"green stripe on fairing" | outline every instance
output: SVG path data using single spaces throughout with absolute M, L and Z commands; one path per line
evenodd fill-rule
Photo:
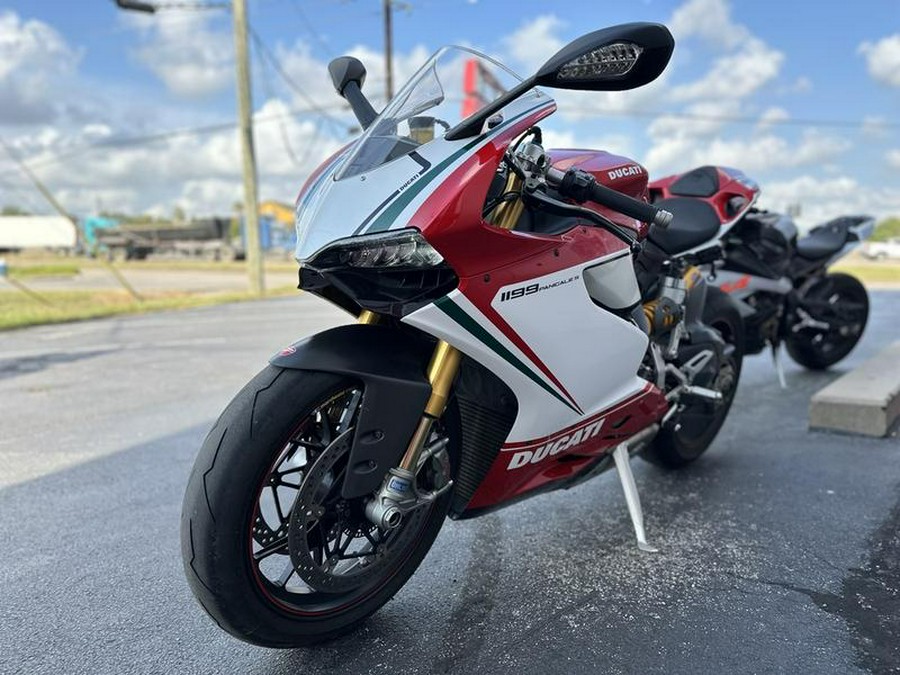
M 389 229 L 396 219 L 415 197 L 435 178 L 460 157 L 477 145 L 484 142 L 485 138 L 477 137 L 444 160 L 436 165 L 427 173 L 402 193 L 389 205 L 385 209 L 366 230 L 366 234 L 382 231 Z M 523 112 L 491 131 L 495 133 L 544 106 L 547 103 L 542 103 L 528 110 Z
M 435 301 L 434 305 L 463 328 L 476 337 L 510 364 L 565 405 L 578 414 L 583 414 L 552 388 L 537 374 L 520 360 L 501 343 L 473 319 L 460 307 L 448 297 L 446 296 Z

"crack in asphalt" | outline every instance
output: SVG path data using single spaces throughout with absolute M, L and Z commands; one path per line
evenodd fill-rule
M 841 619 L 847 624 L 859 667 L 874 673 L 900 673 L 900 613 L 897 606 L 900 601 L 900 500 L 870 538 L 869 559 L 863 567 L 847 568 L 839 594 L 808 588 L 784 581 L 744 577 L 728 571 L 724 573 L 743 581 L 777 587 L 804 595 L 813 601 L 819 609 Z

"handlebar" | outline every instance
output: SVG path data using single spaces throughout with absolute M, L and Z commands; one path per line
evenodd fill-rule
M 669 212 L 633 198 L 599 183 L 592 175 L 584 171 L 571 168 L 564 172 L 549 166 L 546 174 L 548 182 L 559 190 L 560 194 L 581 203 L 588 201 L 595 202 L 632 218 L 655 225 L 665 230 L 671 222 L 674 216 Z

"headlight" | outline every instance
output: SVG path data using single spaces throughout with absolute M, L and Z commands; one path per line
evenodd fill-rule
M 344 266 L 359 268 L 424 268 L 440 266 L 443 262 L 443 257 L 414 229 L 403 230 L 349 238 L 335 242 L 312 259 L 307 265 L 317 269 L 323 269 Z

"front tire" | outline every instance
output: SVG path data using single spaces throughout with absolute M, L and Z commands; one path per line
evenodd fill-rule
M 249 382 L 227 407 L 205 439 L 193 469 L 185 495 L 181 527 L 182 553 L 187 580 L 196 598 L 220 627 L 242 640 L 262 646 L 286 648 L 310 645 L 349 632 L 390 599 L 415 571 L 436 538 L 449 507 L 451 491 L 446 492 L 407 525 L 414 530 L 401 537 L 402 549 L 386 549 L 396 559 L 389 565 L 371 562 L 378 575 L 355 587 L 330 592 L 304 585 L 289 553 L 287 529 L 293 527 L 289 511 L 306 481 L 316 474 L 314 460 L 321 457 L 340 440 L 338 423 L 327 406 L 350 405 L 341 401 L 359 401 L 360 383 L 339 375 L 268 367 Z M 333 498 L 342 518 L 357 518 L 347 531 L 343 520 L 334 520 L 318 535 L 324 552 L 318 555 L 324 568 L 337 569 L 333 560 L 337 547 L 330 549 L 325 532 L 337 529 L 338 545 L 356 535 L 365 547 L 366 526 L 360 505 Z M 379 533 L 369 538 L 372 561 L 392 535 Z M 350 567 L 364 566 L 366 548 L 361 548 L 362 554 Z M 455 456 L 454 434 L 450 433 L 449 456 Z M 353 411 L 340 418 L 346 431 Z M 334 474 L 329 480 L 338 485 L 341 475 Z M 392 532 L 404 531 L 405 523 Z
M 722 401 L 693 400 L 664 427 L 659 432 L 642 455 L 646 460 L 659 466 L 672 469 L 683 467 L 699 458 L 713 442 L 728 414 L 739 382 L 744 352 L 744 326 L 739 312 L 728 296 L 717 288 L 709 288 L 703 315 L 703 322 L 718 331 L 725 343 L 725 351 L 712 387 L 723 394 Z

